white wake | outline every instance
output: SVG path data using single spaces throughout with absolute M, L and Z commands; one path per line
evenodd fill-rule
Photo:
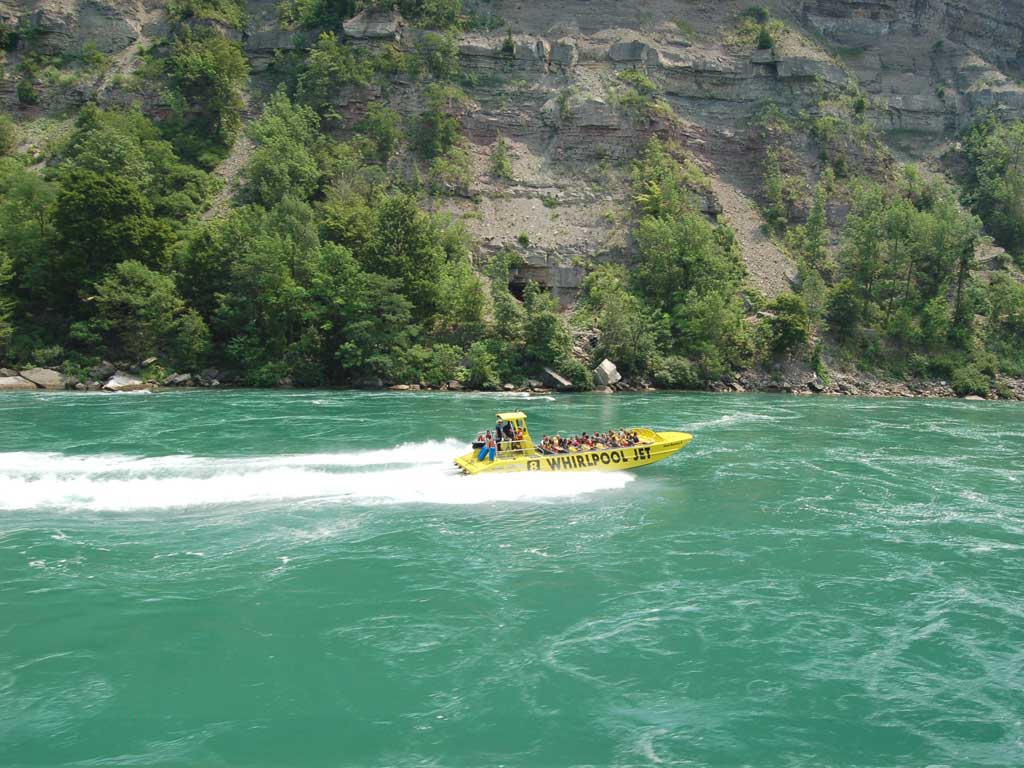
M 226 458 L 190 456 L 138 457 L 116 454 L 73 456 L 52 452 L 0 452 L 0 510 L 81 510 L 114 511 L 185 508 L 253 503 L 321 500 L 373 504 L 475 504 L 569 498 L 590 492 L 622 489 L 632 478 L 628 473 L 585 473 L 517 474 L 513 476 L 462 476 L 452 464 L 452 458 L 467 451 L 465 443 L 453 439 L 402 445 L 388 449 L 335 453 Z

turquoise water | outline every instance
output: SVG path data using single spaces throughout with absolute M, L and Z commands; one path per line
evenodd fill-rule
M 1014 766 L 1024 764 L 1024 411 L 1014 404 L 676 394 L 550 397 L 376 393 L 223 391 L 125 395 L 7 394 L 0 404 L 0 766 L 534 766 L 605 765 L 812 766 Z M 449 459 L 500 409 L 527 409 L 535 431 L 642 424 L 693 431 L 696 440 L 675 458 L 632 473 L 468 478 L 454 475 Z

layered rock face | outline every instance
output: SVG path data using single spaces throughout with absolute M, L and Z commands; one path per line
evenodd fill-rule
M 120 52 L 138 40 L 149 13 L 142 2 L 134 0 L 4 0 L 0 5 L 0 20 L 12 28 L 19 28 L 29 34 L 33 50 L 44 53 L 80 53 L 87 43 L 92 43 L 100 51 L 106 53 Z
M 756 201 L 761 179 L 746 136 L 748 119 L 769 103 L 789 115 L 820 110 L 824 98 L 861 92 L 867 95 L 866 117 L 909 157 L 919 158 L 951 140 L 957 131 L 987 109 L 1024 117 L 1024 0 L 774 0 L 764 4 L 785 26 L 786 34 L 770 51 L 736 38 L 737 19 L 750 0 L 707 3 L 672 0 L 564 0 L 558 3 L 493 0 L 480 6 L 501 22 L 493 33 L 465 32 L 459 38 L 460 68 L 472 102 L 460 119 L 473 154 L 475 177 L 468 194 L 438 204 L 463 218 L 480 245 L 481 259 L 502 248 L 516 249 L 524 260 L 513 281 L 539 280 L 567 303 L 574 298 L 588 262 L 630 259 L 628 162 L 654 133 L 679 142 L 714 182 L 700 203 L 708 215 L 722 215 L 736 229 L 752 280 L 770 296 L 786 288 L 794 266 L 763 234 Z M 152 0 L 0 0 L 0 20 L 10 28 L 32 30 L 9 55 L 0 100 L 13 109 L 17 59 L 29 51 L 79 53 L 88 41 L 118 59 L 120 72 L 131 69 L 133 49 L 167 30 L 163 4 Z M 318 32 L 283 29 L 274 0 L 249 0 L 247 27 L 238 36 L 254 70 L 253 111 L 258 109 L 262 73 L 278 51 L 307 49 Z M 388 41 L 411 51 L 421 34 L 394 13 L 365 13 L 333 31 L 350 43 L 371 47 Z M 410 79 L 386 89 L 358 89 L 339 95 L 338 109 L 350 125 L 362 117 L 369 101 L 383 99 L 408 117 L 422 108 L 422 86 Z M 669 111 L 636 115 L 622 104 L 620 72 L 641 71 L 655 84 Z M 495 179 L 488 169 L 499 134 L 509 146 L 514 179 Z M 95 93 L 117 104 L 133 99 L 110 80 Z M 41 111 L 62 101 L 44 90 Z

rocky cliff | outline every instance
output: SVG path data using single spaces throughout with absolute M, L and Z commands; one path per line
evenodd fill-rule
M 736 229 L 752 279 L 769 296 L 786 289 L 795 267 L 764 234 L 757 201 L 761 182 L 757 159 L 764 137 L 750 122 L 770 104 L 789 117 L 829 115 L 860 99 L 858 110 L 884 141 L 873 155 L 854 159 L 884 169 L 886 154 L 928 162 L 942 153 L 962 127 L 987 110 L 1024 117 L 1024 0 L 854 2 L 850 0 L 782 0 L 764 3 L 777 22 L 774 46 L 762 50 L 745 38 L 736 21 L 748 2 L 697 3 L 674 0 L 567 0 L 557 3 L 496 0 L 480 5 L 494 22 L 492 31 L 463 31 L 458 40 L 462 77 L 471 100 L 459 117 L 472 152 L 474 178 L 470 187 L 435 204 L 463 217 L 483 256 L 506 246 L 519 250 L 525 258 L 517 279 L 543 281 L 568 303 L 574 296 L 588 261 L 626 258 L 631 247 L 626 219 L 628 164 L 645 138 L 656 133 L 679 141 L 712 180 L 703 200 L 708 213 L 721 213 Z M 0 100 L 22 125 L 24 141 L 41 147 L 67 127 L 76 107 L 90 99 L 119 103 L 138 101 L 158 111 L 159 94 L 141 92 L 131 78 L 141 50 L 168 32 L 164 4 L 150 0 L 0 0 L 0 21 L 10 33 L 0 89 Z M 321 29 L 285 29 L 273 2 L 248 1 L 243 26 L 223 31 L 240 39 L 253 71 L 249 111 L 254 114 L 273 82 L 267 68 L 281 52 L 307 49 Z M 393 12 L 364 13 L 335 30 L 342 39 L 372 47 L 386 40 L 411 51 L 422 34 Z M 423 100 L 416 81 L 399 79 L 388 90 L 356 89 L 339 98 L 338 111 L 350 123 L 364 115 L 368 101 L 384 99 L 401 114 L 414 114 Z M 104 53 L 103 66 L 48 70 L 34 76 L 40 103 L 20 106 L 15 93 L 25 57 L 44 55 L 67 61 L 85 60 Z M 655 107 L 638 114 L 623 103 L 622 71 L 642 71 L 656 87 Z M 499 135 L 510 149 L 511 179 L 495 179 L 488 169 Z M 816 148 L 799 136 L 792 149 L 813 173 Z M 230 181 L 239 158 L 228 157 L 222 174 Z

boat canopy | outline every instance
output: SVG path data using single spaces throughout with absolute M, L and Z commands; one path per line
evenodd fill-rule
M 505 421 L 524 420 L 526 419 L 526 414 L 519 411 L 514 412 L 498 413 L 497 418 Z

